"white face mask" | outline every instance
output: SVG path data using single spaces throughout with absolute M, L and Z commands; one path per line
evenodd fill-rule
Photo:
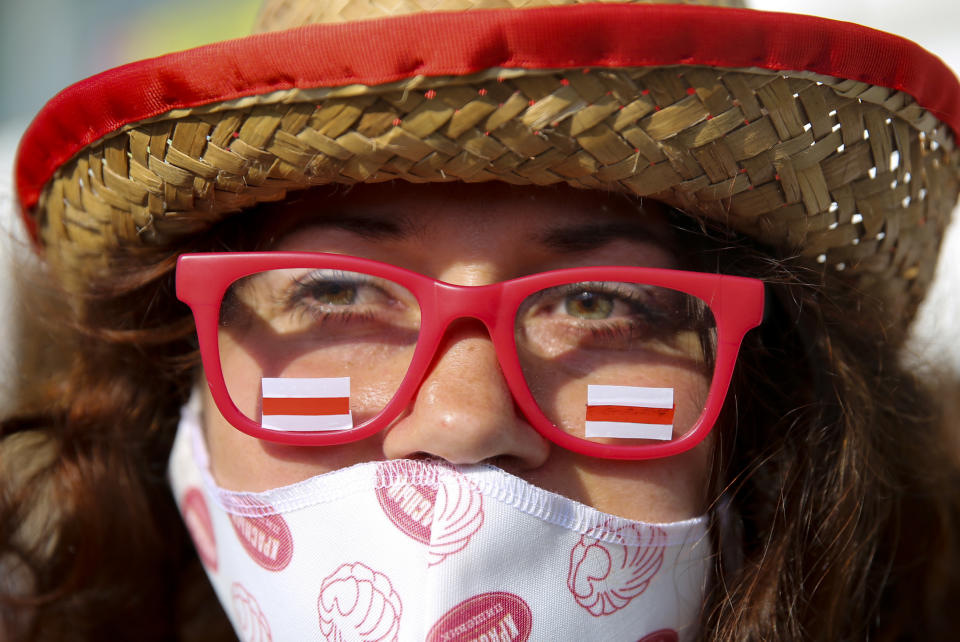
M 711 550 L 704 517 L 668 524 L 647 524 L 612 516 L 536 487 L 491 465 L 453 466 L 433 461 L 397 461 L 364 463 L 262 493 L 233 492 L 217 487 L 211 476 L 195 397 L 184 409 L 168 471 L 176 500 L 215 590 L 241 641 L 501 642 L 562 640 L 620 642 L 665 642 L 693 639 L 709 575 Z

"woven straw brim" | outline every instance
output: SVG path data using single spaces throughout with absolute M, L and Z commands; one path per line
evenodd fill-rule
M 48 262 L 71 291 L 82 291 L 91 279 L 110 272 L 114 257 L 170 246 L 255 203 L 282 200 L 289 191 L 333 183 L 382 182 L 501 181 L 517 185 L 567 184 L 580 188 L 618 191 L 653 198 L 758 239 L 785 255 L 801 254 L 814 266 L 841 273 L 868 296 L 884 301 L 892 320 L 910 318 L 932 279 L 938 246 L 958 194 L 958 157 L 950 130 L 906 94 L 870 84 L 809 73 L 678 65 L 659 67 L 546 70 L 491 69 L 474 75 L 411 79 L 382 85 L 283 91 L 171 112 L 130 126 L 86 148 L 58 170 L 44 188 L 35 212 Z

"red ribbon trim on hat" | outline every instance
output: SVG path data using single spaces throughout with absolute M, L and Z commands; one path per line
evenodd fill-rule
M 339 86 L 350 84 L 378 85 L 416 76 L 465 75 L 493 68 L 553 69 L 558 68 L 685 65 L 810 71 L 903 90 L 955 131 L 960 133 L 960 83 L 943 62 L 911 41 L 854 24 L 806 16 L 749 10 L 673 5 L 588 4 L 557 7 L 418 14 L 353 23 L 310 26 L 282 32 L 255 35 L 125 65 L 77 83 L 54 97 L 39 113 L 22 139 L 16 166 L 16 185 L 24 214 L 36 205 L 41 191 L 56 169 L 87 145 L 124 126 L 180 108 L 194 107 L 280 90 Z

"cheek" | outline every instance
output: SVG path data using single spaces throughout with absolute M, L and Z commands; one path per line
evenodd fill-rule
M 714 441 L 712 434 L 691 450 L 669 458 L 643 461 L 619 461 L 588 458 L 554 447 L 548 464 L 536 470 L 516 473 L 536 485 L 593 507 L 603 512 L 639 521 L 662 523 L 679 521 L 699 516 L 707 512 L 709 501 L 707 494 Z
M 260 440 L 243 433 L 227 422 L 217 410 L 207 387 L 203 385 L 203 422 L 212 475 L 219 486 L 232 491 L 260 492 L 296 483 L 317 475 L 362 462 L 383 459 L 382 448 L 378 437 L 340 446 L 317 448 L 290 446 Z
M 231 400 L 244 416 L 255 420 L 259 418 L 260 393 L 262 369 L 253 355 L 255 353 L 242 348 L 226 333 L 221 332 L 219 338 L 221 366 L 226 387 Z
M 534 376 L 529 377 L 531 392 L 546 415 L 553 423 L 562 427 L 570 427 L 569 432 L 580 438 L 584 438 L 583 426 L 588 406 L 588 389 L 591 384 L 613 385 L 669 391 L 673 394 L 674 410 L 672 439 L 678 439 L 691 429 L 702 414 L 710 389 L 710 377 L 692 368 L 672 365 L 646 365 L 636 368 L 625 368 L 620 364 L 593 364 L 583 372 L 554 363 L 552 368 L 545 368 Z M 598 440 L 610 443 L 630 444 L 630 440 Z
M 265 377 L 294 379 L 313 378 L 349 378 L 350 408 L 355 427 L 376 416 L 394 396 L 411 362 L 416 342 L 405 336 L 400 338 L 387 334 L 375 341 L 368 335 L 349 341 L 323 341 L 312 335 L 287 337 L 265 330 L 258 329 L 239 331 L 220 331 L 219 348 L 224 379 L 231 400 L 245 416 L 254 421 L 261 420 L 261 379 Z
M 314 476 L 365 461 L 383 459 L 381 437 L 377 436 L 358 442 L 338 446 L 322 447 L 302 447 L 279 444 L 258 439 L 245 434 L 230 424 L 219 412 L 207 386 L 203 384 L 203 423 L 213 477 L 221 487 L 236 491 L 259 492 L 299 482 Z M 259 419 L 261 379 L 263 369 L 259 361 L 246 350 L 229 341 L 223 341 L 221 345 L 221 363 L 232 401 L 248 418 Z

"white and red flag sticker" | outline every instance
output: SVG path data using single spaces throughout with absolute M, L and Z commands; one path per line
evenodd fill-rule
M 350 377 L 334 378 L 262 378 L 262 426 L 268 429 L 302 431 L 327 431 L 348 430 L 354 428 L 350 406 Z
M 588 385 L 585 430 L 586 438 L 634 438 L 668 440 L 672 438 L 674 414 L 674 388 L 601 385 Z

